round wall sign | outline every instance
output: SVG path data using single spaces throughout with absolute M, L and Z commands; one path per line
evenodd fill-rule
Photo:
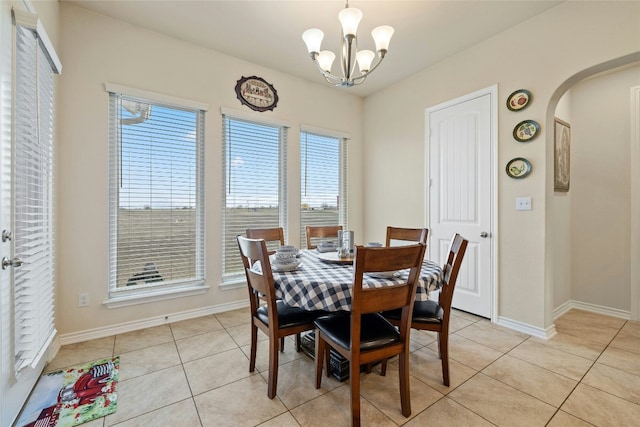
M 273 86 L 263 79 L 257 76 L 245 77 L 244 76 L 238 80 L 235 89 L 236 94 L 241 103 L 256 111 L 264 112 L 265 111 L 272 110 L 277 106 L 278 98 L 277 92 Z

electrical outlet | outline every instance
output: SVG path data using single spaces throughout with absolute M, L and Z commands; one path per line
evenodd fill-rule
M 78 307 L 88 307 L 90 304 L 90 298 L 88 293 L 81 293 L 79 294 L 78 295 Z
M 519 197 L 517 198 L 516 199 L 516 210 L 519 211 L 523 211 L 530 210 L 532 209 L 531 204 L 531 197 Z

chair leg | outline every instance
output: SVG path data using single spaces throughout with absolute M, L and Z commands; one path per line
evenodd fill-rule
M 360 419 L 360 366 L 353 363 L 353 359 L 350 362 L 350 372 L 351 394 L 352 427 L 360 427 L 361 424 Z
M 269 362 L 268 385 L 268 395 L 269 399 L 273 399 L 276 395 L 277 388 L 278 366 L 278 340 L 269 340 Z
M 316 369 L 316 377 L 315 388 L 318 389 L 321 387 L 322 374 L 323 362 L 325 355 L 325 348 L 326 344 L 320 337 L 319 331 L 316 329 L 315 336 L 315 347 Z
M 382 360 L 381 365 L 381 373 L 380 371 L 381 376 L 386 376 L 386 372 L 388 359 L 386 358 Z
M 252 319 L 251 330 L 251 338 L 250 357 L 250 361 L 249 372 L 254 372 L 255 368 L 256 357 L 257 343 L 257 338 L 258 328 L 253 324 L 253 320 Z
M 280 340 L 280 352 L 284 352 L 285 341 L 285 337 L 281 337 Z
M 407 350 L 399 355 L 399 374 L 400 394 L 402 413 L 405 417 L 409 417 L 411 414 L 410 385 L 409 370 L 409 354 Z
M 300 352 L 301 350 L 301 334 L 299 333 L 297 334 L 296 335 L 295 342 L 296 348 L 296 352 Z
M 440 333 L 439 338 L 439 345 L 441 357 L 443 376 L 443 382 L 445 386 L 449 387 L 450 383 L 449 371 L 448 348 L 448 334 Z

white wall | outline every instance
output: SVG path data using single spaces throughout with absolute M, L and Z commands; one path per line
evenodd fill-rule
M 289 159 L 299 158 L 299 125 L 303 124 L 350 133 L 349 152 L 350 228 L 362 236 L 361 162 L 362 156 L 362 100 L 345 92 L 302 80 L 90 12 L 67 3 L 60 3 L 61 47 L 59 52 L 64 68 L 61 84 L 59 115 L 57 203 L 58 226 L 57 267 L 57 315 L 59 332 L 64 335 L 107 328 L 147 319 L 158 318 L 180 312 L 203 312 L 246 300 L 246 287 L 225 292 L 219 289 L 221 277 L 221 126 L 220 107 L 251 112 L 236 99 L 234 88 L 237 80 L 243 76 L 258 75 L 274 85 L 281 100 L 273 112 L 255 113 L 257 117 L 274 117 L 291 122 Z M 207 295 L 108 310 L 101 302 L 107 299 L 108 277 L 108 94 L 103 90 L 105 81 L 207 103 L 210 109 L 206 117 L 205 145 L 206 189 L 206 282 L 211 288 Z M 299 204 L 299 166 L 293 161 L 289 161 L 291 180 L 289 184 L 291 213 L 296 215 Z M 77 295 L 82 292 L 90 293 L 91 306 L 87 308 L 77 308 Z M 299 224 L 293 222 L 290 231 L 290 241 L 297 241 Z
M 500 98 L 498 140 L 498 248 L 498 313 L 501 318 L 516 321 L 546 331 L 552 324 L 554 266 L 548 249 L 547 236 L 553 233 L 552 197 L 547 198 L 553 191 L 551 155 L 553 147 L 553 124 L 547 122 L 547 109 L 557 88 L 576 73 L 598 64 L 640 51 L 640 2 L 565 2 L 554 8 L 438 64 L 368 98 L 365 102 L 364 124 L 366 144 L 364 177 L 365 209 L 365 235 L 376 237 L 389 222 L 423 224 L 425 217 L 424 109 L 497 83 Z M 512 136 L 513 125 L 524 119 L 534 119 L 541 124 L 541 134 L 527 145 L 516 142 Z M 532 174 L 524 180 L 510 180 L 503 171 L 505 165 L 512 157 L 527 157 L 532 163 Z M 533 94 L 533 101 L 527 109 L 519 112 L 510 112 L 503 103 L 508 94 L 519 88 L 529 89 Z M 533 210 L 528 212 L 514 212 L 514 198 L 524 195 L 532 196 Z M 394 180 L 385 180 L 386 175 L 373 173 L 390 165 L 403 165 L 394 167 Z M 397 206 L 409 206 L 401 211 Z
M 585 80 L 572 88 L 571 123 L 572 127 L 571 180 L 571 294 L 572 300 L 626 311 L 630 310 L 630 195 L 630 171 L 633 166 L 630 157 L 630 88 L 640 85 L 640 66 L 612 73 L 607 73 Z

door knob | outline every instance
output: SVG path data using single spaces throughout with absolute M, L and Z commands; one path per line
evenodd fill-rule
M 484 231 L 480 233 L 480 237 L 485 238 L 487 238 L 489 235 L 489 233 Z
M 3 242 L 11 241 L 12 239 L 12 234 L 11 232 L 7 230 L 3 230 L 1 235 L 2 241 Z
M 23 261 L 21 258 L 17 257 L 12 260 L 6 257 L 3 257 L 1 262 L 2 266 L 2 270 L 6 270 L 5 269 L 10 266 L 13 267 L 19 267 L 23 265 Z

